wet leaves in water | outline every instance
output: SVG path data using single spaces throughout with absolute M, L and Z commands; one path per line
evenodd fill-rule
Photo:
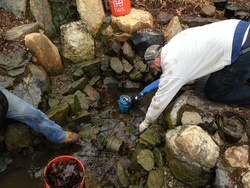
M 72 159 L 68 161 L 64 161 L 56 162 L 52 163 L 47 172 L 45 178 L 48 185 L 50 185 L 50 188 L 70 188 L 68 187 L 74 188 L 78 188 L 82 180 L 83 177 L 84 179 L 84 172 L 74 159 Z

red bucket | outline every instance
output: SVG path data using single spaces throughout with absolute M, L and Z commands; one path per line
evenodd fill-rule
M 131 0 L 109 0 L 109 4 L 111 12 L 112 15 L 115 16 L 120 16 L 130 13 L 131 8 L 130 1 Z
M 53 163 L 64 162 L 66 162 L 73 159 L 74 160 L 75 160 L 77 165 L 81 168 L 82 172 L 85 172 L 85 170 L 84 166 L 80 160 L 72 156 L 64 155 L 62 156 L 60 156 L 55 158 L 48 162 L 48 163 L 45 169 L 44 170 L 44 176 L 46 176 L 48 171 L 50 167 Z M 83 188 L 85 177 L 83 176 L 82 180 L 78 188 Z M 44 188 L 50 188 L 50 185 L 49 184 L 45 182 L 44 184 Z

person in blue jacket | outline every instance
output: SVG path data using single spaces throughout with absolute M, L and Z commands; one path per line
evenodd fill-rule
M 68 131 L 64 131 L 61 126 L 60 126 L 53 121 L 52 121 L 40 110 L 34 107 L 30 104 L 29 103 L 10 92 L 6 89 L 4 87 L 0 87 L 0 125 L 2 124 L 5 118 L 6 118 L 18 121 L 24 123 L 31 128 L 36 131 L 43 134 L 47 139 L 54 143 L 74 143 L 78 142 L 80 138 L 79 134 L 72 132 Z

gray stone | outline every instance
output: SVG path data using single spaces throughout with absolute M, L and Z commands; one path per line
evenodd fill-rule
M 31 54 L 28 53 L 28 52 L 21 48 L 17 46 L 14 46 L 14 50 L 8 54 L 0 54 L 0 67 L 7 70 L 12 70 L 18 68 L 23 67 L 28 63 L 31 58 Z M 27 58 L 24 58 L 25 57 Z
M 83 91 L 83 90 L 87 83 L 87 79 L 86 77 L 82 77 L 81 79 L 75 81 L 69 85 L 65 89 L 62 94 L 65 96 L 69 94 L 73 94 L 74 93 L 78 90 Z
M 122 74 L 123 70 L 124 70 L 123 67 L 123 66 L 119 58 L 115 57 L 112 57 L 110 60 L 110 65 L 113 70 L 118 74 Z
M 4 34 L 4 39 L 7 40 L 12 41 L 10 40 L 15 40 L 27 34 L 36 31 L 38 27 L 38 23 L 36 22 L 34 23 L 26 24 L 15 27 L 12 28 L 5 33 Z
M 68 103 L 62 103 L 64 104 L 60 104 L 52 107 L 48 110 L 45 112 L 49 119 L 53 120 L 56 123 L 62 126 L 67 122 L 66 119 L 67 121 L 69 110 L 70 112 L 70 107 Z
M 70 106 L 70 112 L 69 110 L 70 115 L 75 115 L 79 112 L 81 108 L 78 97 L 76 96 L 78 95 L 72 94 L 70 95 L 68 95 L 62 98 L 62 100 L 60 102 L 61 104 L 66 103 Z
M 162 188 L 162 187 L 164 180 L 164 171 L 161 167 L 160 169 L 152 170 L 149 172 L 148 180 L 147 178 L 146 186 L 149 188 Z

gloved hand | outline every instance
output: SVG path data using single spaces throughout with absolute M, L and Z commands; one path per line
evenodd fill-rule
M 142 99 L 143 95 L 144 94 L 140 93 L 139 94 L 132 98 L 132 104 L 131 102 L 132 105 L 136 104 Z
M 139 126 L 139 132 L 142 133 L 149 127 L 149 122 L 148 124 L 147 120 L 144 120 Z

